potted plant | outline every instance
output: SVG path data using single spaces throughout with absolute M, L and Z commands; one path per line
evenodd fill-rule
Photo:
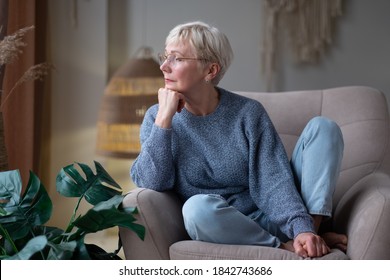
M 122 246 L 119 238 L 118 249 L 114 252 L 108 253 L 97 245 L 85 243 L 85 236 L 105 229 L 117 226 L 130 228 L 143 240 L 146 231 L 142 225 L 137 224 L 134 215 L 138 213 L 136 208 L 122 208 L 123 197 L 121 188 L 107 172 L 100 163 L 94 161 L 96 173 L 87 165 L 79 163 L 69 165 L 61 169 L 56 178 L 56 189 L 63 197 L 74 197 L 78 198 L 68 225 L 65 230 L 45 225 L 51 217 L 53 204 L 45 188 L 34 173 L 30 171 L 30 178 L 24 193 L 21 193 L 22 189 L 21 177 L 18 170 L 0 172 L 0 233 L 2 237 L 0 243 L 0 259 L 47 259 L 53 260 L 76 259 L 120 259 L 117 254 Z M 87 212 L 80 214 L 79 205 L 84 201 L 88 202 L 91 206 Z M 84 177 L 80 172 L 84 172 Z

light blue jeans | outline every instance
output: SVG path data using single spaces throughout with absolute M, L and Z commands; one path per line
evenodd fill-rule
M 291 158 L 291 165 L 298 189 L 309 213 L 313 215 L 319 215 L 330 217 L 332 212 L 332 199 L 342 160 L 344 145 L 342 134 L 340 129 L 336 123 L 324 117 L 314 117 L 307 125 L 299 138 Z M 183 209 L 184 224 L 189 235 L 193 240 L 200 240 L 215 243 L 257 245 L 273 247 L 279 247 L 281 242 L 286 242 L 289 238 L 280 231 L 277 226 L 271 223 L 259 210 L 247 216 L 243 214 L 227 203 L 225 199 L 218 195 L 199 194 L 192 197 L 185 202 Z

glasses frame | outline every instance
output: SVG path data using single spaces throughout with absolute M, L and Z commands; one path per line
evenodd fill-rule
M 172 66 L 178 65 L 176 64 L 179 62 L 187 60 L 207 61 L 206 59 L 193 57 L 177 57 L 176 54 L 172 54 L 158 53 L 158 57 L 160 66 L 167 62 Z

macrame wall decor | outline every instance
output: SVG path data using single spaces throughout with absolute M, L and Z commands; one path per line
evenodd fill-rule
M 332 43 L 332 39 L 334 35 L 337 19 L 342 13 L 342 0 L 263 0 L 264 7 L 263 9 L 264 13 L 263 17 L 264 21 L 263 40 L 262 65 L 268 91 L 272 91 L 275 86 L 275 80 L 277 72 L 277 66 L 280 62 L 282 56 L 280 52 L 283 48 L 283 43 L 291 51 L 296 62 L 313 64 L 318 63 Z

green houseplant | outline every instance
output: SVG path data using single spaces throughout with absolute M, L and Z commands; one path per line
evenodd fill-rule
M 123 197 L 121 188 L 106 171 L 101 164 L 95 161 L 96 174 L 88 165 L 79 163 L 69 165 L 61 169 L 56 178 L 56 189 L 64 197 L 74 197 L 78 199 L 69 223 L 65 230 L 55 227 L 45 226 L 51 217 L 53 204 L 45 188 L 35 174 L 30 171 L 30 177 L 25 192 L 21 194 L 22 186 L 20 174 L 17 170 L 0 172 L 0 233 L 2 237 L 0 243 L 0 259 L 49 259 L 53 260 L 74 259 L 120 259 L 117 254 L 122 246 L 119 238 L 118 249 L 114 252 L 108 253 L 97 245 L 85 243 L 85 236 L 111 227 L 120 226 L 129 228 L 133 231 L 143 240 L 146 229 L 141 225 L 137 224 L 134 216 L 137 212 L 137 208 L 122 208 Z M 82 201 L 88 202 L 91 207 L 86 213 L 80 214 L 79 206 Z

